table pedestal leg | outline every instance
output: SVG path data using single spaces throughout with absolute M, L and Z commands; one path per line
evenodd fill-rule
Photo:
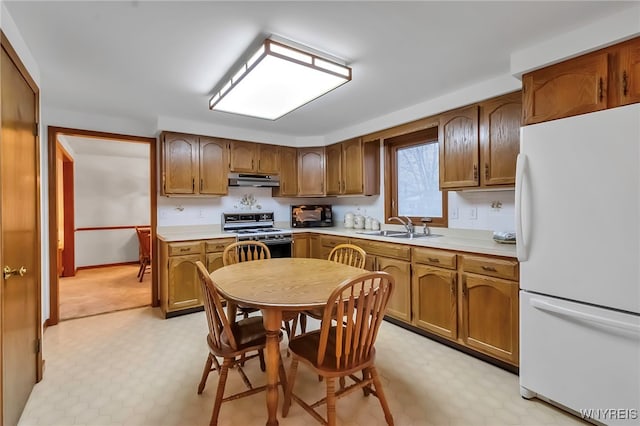
M 263 312 L 263 321 L 266 332 L 266 351 L 265 355 L 266 361 L 267 385 L 266 395 L 268 414 L 267 426 L 276 426 L 279 424 L 277 418 L 278 394 L 278 384 L 280 355 L 279 348 L 279 337 L 282 320 L 282 312 L 278 310 L 269 310 L 265 309 Z

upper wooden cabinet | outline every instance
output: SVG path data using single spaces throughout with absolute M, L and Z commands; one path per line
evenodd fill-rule
M 372 195 L 379 194 L 379 141 L 363 142 L 361 138 L 356 138 L 326 147 L 326 165 L 327 195 Z
M 280 153 L 280 168 L 279 172 L 280 182 L 280 186 L 273 188 L 273 196 L 290 196 L 295 197 L 298 193 L 298 154 L 296 148 L 286 147 L 280 147 L 279 151 Z
M 439 138 L 440 162 L 440 189 L 447 190 L 503 186 L 513 186 L 515 182 L 515 164 L 519 150 L 522 102 L 521 92 L 515 92 L 484 101 L 478 104 L 448 112 L 440 116 Z
M 278 174 L 280 171 L 280 147 L 276 145 L 262 144 L 258 144 L 258 155 L 257 172 L 263 174 Z
M 532 124 L 596 111 L 628 104 L 640 102 L 640 37 L 629 41 L 534 71 L 523 75 L 523 124 Z
M 325 190 L 325 151 L 324 147 L 314 147 L 310 148 L 302 148 L 298 149 L 298 196 L 322 196 L 326 195 Z
M 229 167 L 231 172 L 244 173 L 279 174 L 279 147 L 275 145 L 238 141 L 230 141 L 229 152 L 230 150 L 230 162 Z
M 258 145 L 254 143 L 239 141 L 231 141 L 229 146 L 230 158 L 229 168 L 231 172 L 246 173 L 252 173 L 257 170 Z
M 517 156 L 519 152 L 522 105 L 522 96 L 520 91 L 485 101 L 480 104 L 480 163 L 481 169 L 480 178 L 480 186 L 486 187 L 515 184 L 515 169 Z
M 523 76 L 524 106 L 524 123 L 531 124 L 601 110 L 607 108 L 608 66 L 608 56 L 607 52 L 595 53 L 550 66 Z
M 228 190 L 227 185 L 228 164 L 227 151 L 227 141 L 222 139 L 168 132 L 162 132 L 161 137 L 161 151 L 162 195 L 226 195 Z
M 479 159 L 478 126 L 478 105 L 451 111 L 440 116 L 439 133 L 439 143 L 440 189 L 474 187 L 479 185 L 479 176 L 478 163 Z

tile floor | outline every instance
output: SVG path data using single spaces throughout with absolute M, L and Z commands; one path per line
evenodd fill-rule
M 207 425 L 209 420 L 218 376 L 212 373 L 204 393 L 199 396 L 196 391 L 207 350 L 205 341 L 206 327 L 204 312 L 163 320 L 157 310 L 147 307 L 67 321 L 46 330 L 44 337 L 45 378 L 34 389 L 18 425 L 56 425 Z M 461 425 L 576 425 L 585 423 L 540 401 L 526 401 L 519 396 L 517 376 L 384 321 L 377 343 L 377 363 L 396 426 Z M 373 426 L 386 424 L 376 397 L 364 398 L 361 392 L 356 392 L 338 401 L 337 409 L 340 426 Z M 222 404 L 219 425 L 264 425 L 266 417 L 265 393 Z M 300 365 L 296 387 L 299 393 L 310 397 L 322 395 L 324 387 L 309 370 Z M 282 426 L 319 424 L 294 403 L 288 417 L 280 420 Z M 265 381 L 256 360 L 250 360 L 245 369 L 253 384 L 261 384 Z M 227 391 L 244 388 L 239 374 L 231 370 L 227 384 Z

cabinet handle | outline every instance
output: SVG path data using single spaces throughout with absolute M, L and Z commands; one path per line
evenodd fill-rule
M 599 79 L 599 100 L 602 101 L 603 99 L 603 79 L 601 76 Z
M 493 272 L 497 272 L 496 268 L 487 266 L 482 266 L 482 269 L 485 271 Z
M 258 164 L 258 168 L 260 171 L 261 167 L 261 160 L 259 160 Z
M 187 252 L 191 250 L 188 248 L 182 248 L 181 247 L 180 252 Z
M 450 284 L 450 293 L 455 296 L 455 283 L 453 279 Z
M 203 189 L 203 180 L 201 177 L 200 182 L 200 191 L 204 190 Z
M 628 76 L 626 71 L 623 71 L 622 77 L 623 95 L 626 96 L 628 95 Z
M 477 164 L 474 164 L 473 167 L 473 176 L 474 180 L 477 179 L 478 179 L 478 168 Z
M 428 260 L 431 262 L 435 263 L 439 263 L 441 261 L 437 258 L 433 258 L 429 257 Z
M 462 289 L 463 297 L 466 297 L 467 295 L 467 288 L 466 281 L 463 281 L 462 285 Z
M 489 164 L 487 163 L 485 163 L 485 177 L 488 181 L 489 177 Z
M 192 192 L 195 192 L 195 178 L 192 178 Z

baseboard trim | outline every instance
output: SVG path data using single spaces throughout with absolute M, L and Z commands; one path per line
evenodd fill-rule
M 386 321 L 410 331 L 460 351 L 491 364 L 517 375 L 519 375 L 519 367 L 512 365 L 479 352 L 465 346 L 433 334 L 409 324 L 404 323 L 404 322 L 388 316 L 383 317 Z
M 80 270 L 89 269 L 101 268 L 104 267 L 117 266 L 134 265 L 139 264 L 139 261 L 132 261 L 128 262 L 123 262 L 115 263 L 103 264 L 93 265 L 81 266 L 76 268 L 76 271 Z

